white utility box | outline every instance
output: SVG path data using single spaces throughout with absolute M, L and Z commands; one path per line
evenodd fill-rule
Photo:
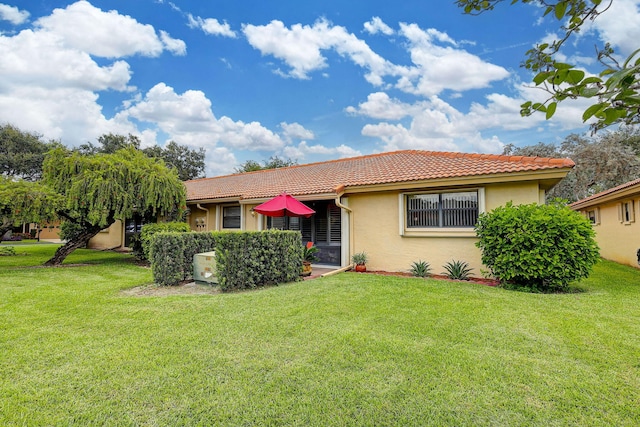
M 197 282 L 203 282 L 211 284 L 218 284 L 216 266 L 215 251 L 194 254 L 193 264 L 194 268 L 193 279 Z

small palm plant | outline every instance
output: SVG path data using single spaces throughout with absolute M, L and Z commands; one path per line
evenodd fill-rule
M 413 276 L 418 277 L 423 277 L 423 278 L 428 276 L 431 275 L 431 267 L 429 263 L 425 261 L 420 260 L 413 263 L 410 271 Z
M 442 274 L 446 275 L 449 279 L 460 280 L 470 280 L 470 274 L 473 269 L 469 267 L 468 263 L 464 261 L 452 260 L 444 265 L 445 270 Z

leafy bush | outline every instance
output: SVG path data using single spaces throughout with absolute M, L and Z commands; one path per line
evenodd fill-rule
M 223 291 L 247 289 L 298 280 L 302 266 L 303 247 L 300 233 L 292 231 L 270 230 L 258 232 L 219 232 L 213 233 L 216 241 L 216 264 L 219 284 Z
M 444 266 L 445 270 L 444 274 L 449 278 L 455 280 L 469 280 L 470 274 L 473 269 L 469 267 L 469 265 L 466 261 L 452 260 L 454 261 L 447 262 Z
M 150 240 L 150 256 L 152 272 L 156 283 L 162 285 L 176 285 L 183 281 L 191 278 L 193 273 L 193 254 L 216 250 L 216 267 L 219 284 L 223 291 L 252 288 L 297 280 L 301 271 L 302 263 L 302 251 L 301 236 L 299 232 L 271 230 L 260 232 L 225 232 L 203 233 L 196 232 L 186 233 L 162 232 L 154 234 Z
M 14 247 L 12 246 L 0 246 L 0 256 L 16 256 L 17 254 Z
M 214 251 L 215 245 L 215 238 L 212 233 L 192 232 L 188 233 L 172 232 L 161 232 L 151 235 L 149 245 L 151 267 L 155 283 L 162 285 L 176 285 L 185 280 L 192 278 L 193 274 L 193 256 L 198 253 Z
M 175 233 L 164 232 L 155 234 L 150 241 L 150 257 L 152 271 L 155 283 L 165 286 L 177 285 L 186 278 L 185 271 L 185 258 L 184 254 L 185 242 L 184 233 Z
M 420 260 L 413 263 L 410 270 L 411 274 L 416 277 L 426 277 L 430 275 L 431 275 L 431 267 L 429 263 L 425 261 Z
M 191 231 L 189 225 L 184 222 L 164 222 L 162 223 L 150 223 L 144 224 L 141 231 L 138 236 L 132 236 L 133 250 L 135 255 L 139 258 L 147 260 L 150 256 L 150 243 L 152 235 L 162 232 L 178 232 L 187 233 Z
M 480 215 L 476 228 L 479 240 L 476 244 L 482 251 L 482 262 L 491 269 L 492 273 L 502 281 L 511 285 L 545 292 L 552 291 L 567 291 L 570 282 L 588 277 L 593 265 L 599 260 L 599 250 L 594 238 L 592 227 L 588 220 L 570 209 L 557 199 L 548 205 L 533 204 L 514 206 L 511 202 L 488 213 Z

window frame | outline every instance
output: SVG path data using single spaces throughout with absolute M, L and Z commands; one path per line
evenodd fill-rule
M 226 230 L 241 230 L 242 226 L 243 214 L 242 216 L 243 209 L 242 205 L 223 205 L 221 211 L 221 229 Z M 225 221 L 226 218 L 235 218 L 236 216 L 238 219 L 238 227 L 230 227 L 226 226 Z M 233 215 L 225 216 L 225 211 L 230 208 L 236 208 L 240 211 L 238 215 Z
M 599 207 L 593 207 L 593 208 L 585 210 L 585 216 L 589 221 L 592 225 L 600 225 L 600 211 Z M 593 218 L 590 216 L 591 212 L 593 212 Z
M 431 190 L 404 192 L 399 194 L 399 235 L 407 237 L 470 237 L 475 236 L 475 229 L 473 226 L 455 227 L 450 227 L 441 225 L 430 227 L 417 227 L 413 226 L 409 227 L 407 223 L 408 207 L 408 197 L 418 195 L 438 194 L 441 201 L 442 194 L 477 192 L 477 200 L 478 216 L 485 212 L 485 187 L 466 187 L 464 188 L 448 188 L 436 190 Z M 441 218 L 438 223 L 441 224 Z
M 618 212 L 619 220 L 622 224 L 627 225 L 635 222 L 635 207 L 636 203 L 633 199 L 632 200 L 628 200 L 620 202 L 618 206 Z

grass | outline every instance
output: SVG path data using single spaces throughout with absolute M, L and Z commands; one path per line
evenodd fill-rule
M 67 262 L 94 265 L 59 268 L 27 268 L 46 259 L 56 246 L 32 246 L 18 248 L 29 256 L 0 258 L 0 425 L 434 425 L 538 425 L 543 426 L 584 425 L 636 426 L 640 417 L 640 271 L 608 262 L 599 262 L 591 278 L 579 284 L 586 292 L 567 294 L 528 294 L 466 283 L 346 273 L 326 278 L 243 293 L 160 297 L 129 297 L 119 291 L 152 282 L 150 270 L 136 266 L 126 255 L 78 250 Z

